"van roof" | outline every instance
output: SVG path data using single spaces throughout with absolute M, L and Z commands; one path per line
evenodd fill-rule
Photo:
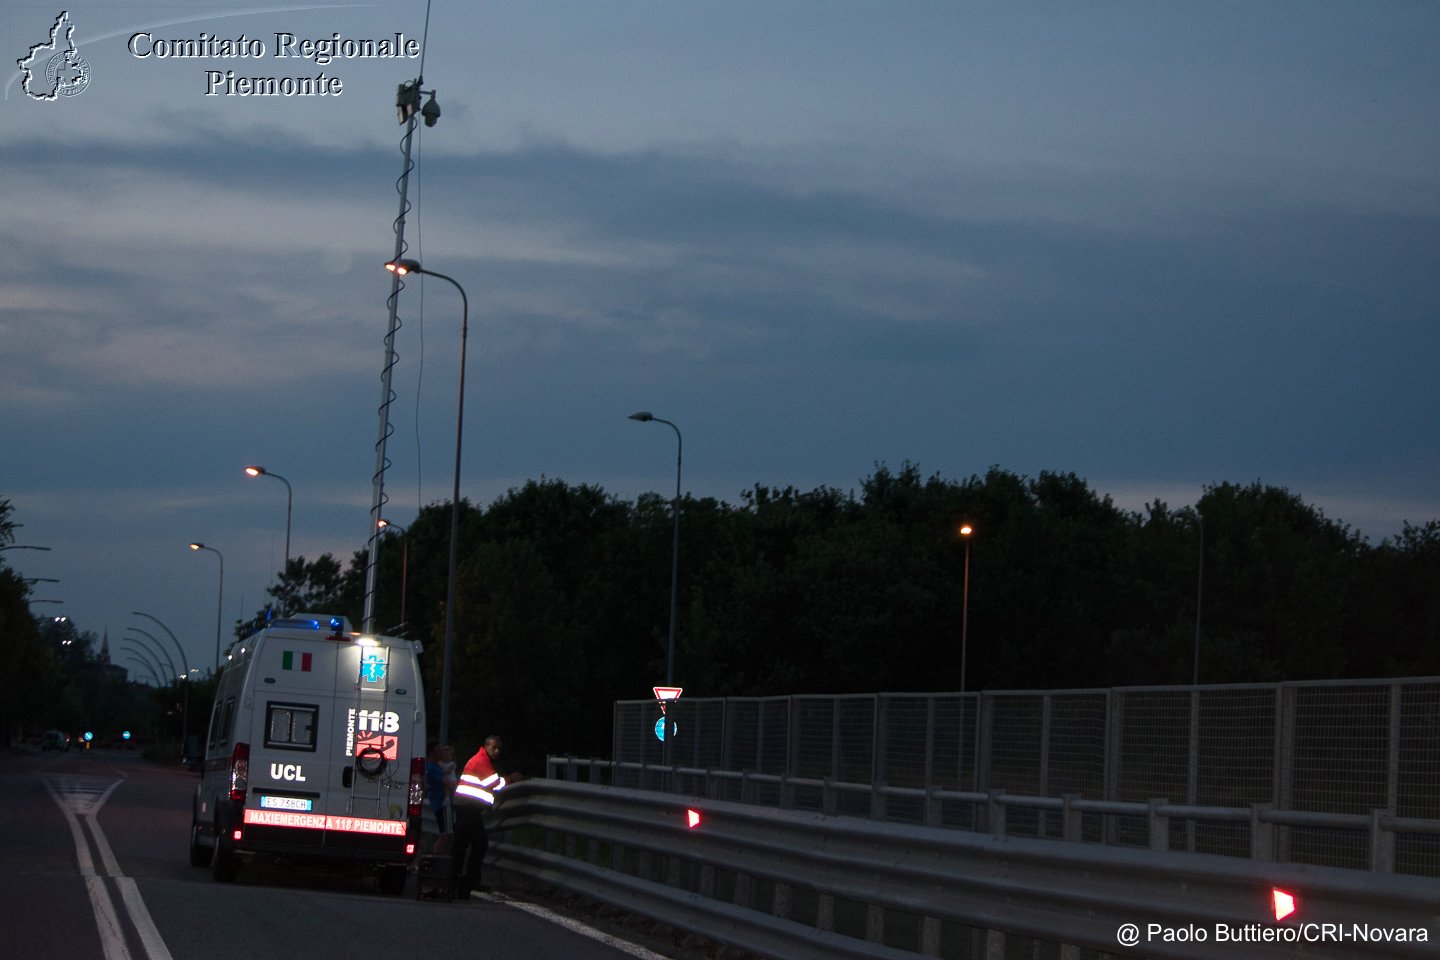
M 365 635 L 353 630 L 349 619 L 340 615 L 300 613 L 270 620 L 264 627 L 232 646 L 230 659 L 233 664 L 250 658 L 264 638 L 296 640 L 337 640 L 388 647 L 407 646 L 417 654 L 423 651 L 423 644 L 418 640 L 380 635 Z

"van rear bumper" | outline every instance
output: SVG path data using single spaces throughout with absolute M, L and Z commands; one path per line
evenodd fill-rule
M 396 826 L 404 828 L 404 834 L 384 835 L 345 830 L 243 823 L 240 837 L 234 844 L 235 853 L 353 860 L 380 863 L 410 863 L 414 859 L 420 836 L 420 818 L 407 821 L 395 821 Z

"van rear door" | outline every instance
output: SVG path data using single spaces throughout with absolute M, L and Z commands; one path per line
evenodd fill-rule
M 341 734 L 339 756 L 331 768 L 330 815 L 356 819 L 366 832 L 374 830 L 403 837 L 406 828 L 411 758 L 424 756 L 417 739 L 417 718 L 423 724 L 423 715 L 417 715 L 420 691 L 414 668 L 415 656 L 408 643 L 362 638 L 353 643 L 337 645 L 334 685 L 335 723 Z M 394 822 L 392 827 L 375 821 Z

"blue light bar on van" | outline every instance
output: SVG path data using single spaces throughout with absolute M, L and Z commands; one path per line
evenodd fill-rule
M 312 630 L 317 632 L 327 629 L 338 636 L 348 631 L 348 623 L 344 617 L 338 616 L 331 616 L 324 620 L 318 617 L 307 617 L 284 618 L 272 621 L 267 626 L 271 628 Z

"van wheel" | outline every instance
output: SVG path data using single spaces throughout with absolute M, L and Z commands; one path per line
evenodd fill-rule
M 199 824 L 192 813 L 192 824 L 190 838 L 189 860 L 192 867 L 205 867 L 210 865 L 212 861 L 213 848 L 205 846 L 200 843 L 200 829 Z
M 213 878 L 218 882 L 229 883 L 235 880 L 239 867 L 239 861 L 233 849 L 227 846 L 218 835 L 218 832 L 210 864 Z
M 404 891 L 408 876 L 408 868 L 402 865 L 398 866 L 393 865 L 380 868 L 378 880 L 380 892 L 387 895 L 401 895 Z

